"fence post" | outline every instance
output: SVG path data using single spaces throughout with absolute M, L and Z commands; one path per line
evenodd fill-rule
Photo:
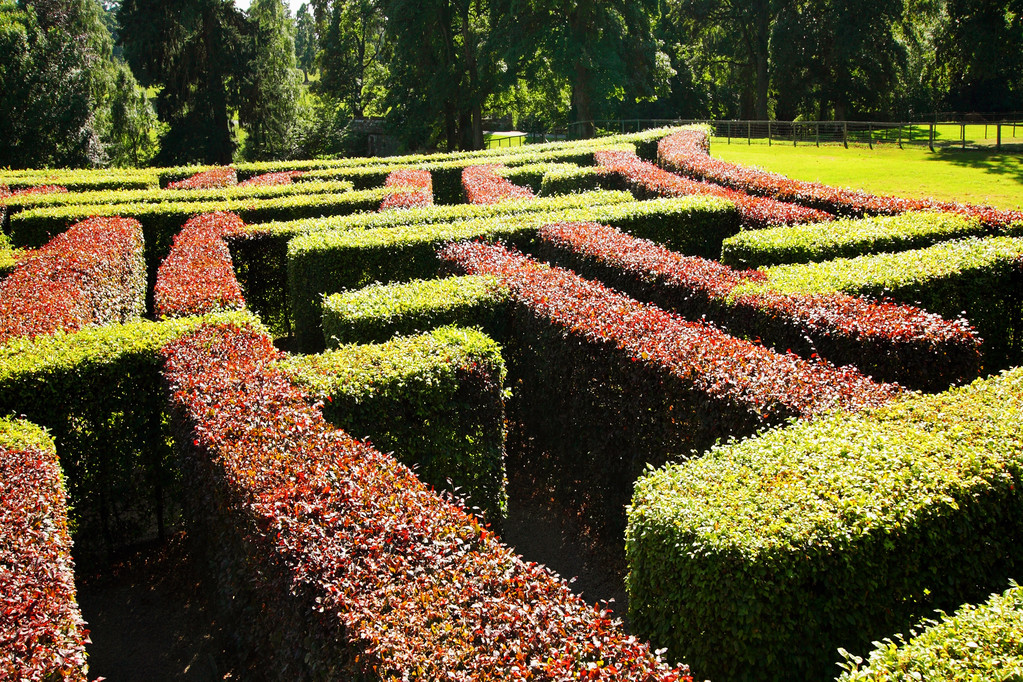
M 932 153 L 934 150 L 934 138 L 935 132 L 934 128 L 935 126 L 933 122 L 929 122 L 929 149 Z
M 748 145 L 751 145 L 751 122 L 747 120 L 747 135 Z
M 902 143 L 902 124 L 900 123 L 898 127 L 897 136 L 897 146 L 901 149 L 903 148 Z
M 727 144 L 731 145 L 730 144 L 731 134 L 731 123 L 730 121 L 726 123 L 727 139 Z
M 815 124 L 815 143 L 818 148 L 820 145 L 820 123 L 818 120 Z
M 873 134 L 872 121 L 868 125 L 868 144 L 870 149 L 873 149 Z
M 796 147 L 797 145 L 797 129 L 796 124 L 794 121 L 792 125 L 793 142 L 793 146 Z
M 848 149 L 848 123 L 845 121 L 843 121 L 843 143 L 845 148 Z
M 767 122 L 767 127 L 769 146 L 772 146 L 772 133 L 771 122 L 769 119 Z
M 1001 128 L 1002 124 L 1000 122 L 996 124 L 996 150 L 1001 152 Z
M 964 120 L 961 124 L 961 147 L 964 151 L 966 142 L 965 137 L 966 137 L 965 133 L 965 129 L 966 125 Z

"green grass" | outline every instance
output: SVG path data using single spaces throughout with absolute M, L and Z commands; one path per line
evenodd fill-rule
M 498 132 L 494 133 L 488 133 L 484 135 L 484 143 L 486 148 L 510 147 L 517 146 L 521 146 L 525 144 L 526 135 L 524 133 L 510 132 Z
M 923 197 L 991 205 L 1008 209 L 1023 208 L 1023 155 L 983 151 L 951 149 L 931 152 L 925 148 L 868 147 L 816 146 L 809 145 L 794 147 L 790 144 L 747 145 L 744 140 L 730 144 L 723 138 L 713 138 L 711 146 L 711 156 L 731 162 L 753 165 L 797 179 L 865 190 L 873 193 L 912 197 Z

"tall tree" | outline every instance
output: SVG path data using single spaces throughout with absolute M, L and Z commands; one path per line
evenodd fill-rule
M 244 153 L 251 159 L 283 159 L 292 153 L 299 92 L 298 76 L 295 66 L 295 47 L 289 18 L 283 0 L 253 0 L 248 13 L 252 28 L 251 60 L 243 76 L 243 95 L 240 102 L 239 119 L 248 134 Z
M 946 105 L 956 111 L 1004 112 L 1023 108 L 1023 0 L 946 0 L 944 15 L 935 36 L 936 65 L 933 70 L 933 82 L 942 94 Z
M 38 0 L 32 2 L 0 0 L 0 91 L 3 95 L 0 111 L 0 165 L 20 166 L 85 166 L 100 164 L 104 159 L 96 111 L 109 87 L 110 38 L 101 18 L 102 9 L 95 0 Z
M 173 3 L 156 0 L 124 0 L 118 15 L 122 30 L 121 39 L 126 59 L 143 85 L 161 87 L 157 100 L 157 112 L 169 126 L 158 160 L 163 163 L 198 161 L 213 163 L 230 163 L 234 151 L 229 111 L 239 100 L 241 77 L 248 65 L 244 39 L 247 29 L 245 18 L 234 6 L 233 0 L 177 0 Z
M 504 37 L 504 56 L 515 72 L 522 68 L 526 74 L 535 74 L 537 65 L 547 68 L 570 84 L 573 115 L 576 121 L 587 125 L 607 110 L 607 104 L 652 95 L 653 74 L 656 68 L 657 44 L 652 31 L 653 20 L 658 11 L 658 0 L 496 0 L 497 8 L 494 14 L 502 19 L 497 35 Z
M 322 95 L 339 100 L 346 105 L 352 118 L 362 118 L 366 107 L 373 95 L 368 86 L 375 72 L 381 68 L 381 59 L 384 47 L 384 8 L 380 0 L 312 0 L 320 42 L 318 61 L 321 76 L 316 90 Z
M 316 23 L 308 4 L 303 3 L 298 9 L 295 24 L 295 50 L 297 66 L 303 70 L 306 83 L 308 80 L 308 75 L 315 67 L 315 63 L 318 50 L 318 41 L 316 29 Z

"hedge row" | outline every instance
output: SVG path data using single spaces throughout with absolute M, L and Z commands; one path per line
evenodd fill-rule
M 998 210 L 992 207 L 936 201 L 932 199 L 912 199 L 874 195 L 862 191 L 832 187 L 819 183 L 794 180 L 781 175 L 712 158 L 709 154 L 709 129 L 705 127 L 685 129 L 665 137 L 658 143 L 658 158 L 660 163 L 668 169 L 728 186 L 749 193 L 797 203 L 847 217 L 860 217 L 864 215 L 891 215 L 920 210 L 936 210 L 976 218 L 989 227 L 1003 228 L 1015 223 L 1023 222 L 1023 212 Z
M 414 469 L 423 483 L 466 499 L 484 519 L 499 528 L 507 512 L 504 455 L 504 391 L 505 367 L 498 344 L 481 332 L 455 327 L 443 327 L 425 335 L 396 338 L 381 344 L 347 345 L 320 355 L 292 356 L 284 365 L 313 397 L 323 402 L 322 411 L 326 420 L 352 435 L 369 439 L 379 451 L 393 453 L 398 460 Z
M 560 223 L 540 228 L 540 257 L 694 320 L 708 318 L 736 335 L 759 340 L 779 351 L 792 350 L 806 357 L 820 356 L 838 365 L 851 364 L 877 380 L 896 381 L 917 390 L 940 390 L 978 377 L 981 365 L 980 340 L 964 320 L 949 322 L 939 316 L 910 306 L 875 302 L 839 293 L 808 295 L 765 292 L 733 297 L 734 289 L 745 283 L 763 282 L 767 277 L 756 271 L 738 271 L 714 261 L 685 256 L 645 240 L 637 239 L 612 228 L 592 223 Z
M 693 195 L 708 195 L 722 198 L 735 202 L 743 219 L 743 229 L 756 230 L 772 226 L 825 221 L 834 218 L 830 214 L 798 205 L 755 196 L 709 183 L 691 180 L 668 172 L 651 163 L 642 160 L 634 154 L 626 152 L 597 152 L 595 156 L 598 166 L 606 172 L 622 178 L 624 182 L 639 198 L 670 197 Z
M 352 189 L 351 183 L 334 181 L 285 184 L 261 184 L 251 185 L 241 184 L 218 188 L 192 190 L 185 192 L 170 189 L 112 190 L 59 194 L 38 194 L 8 197 L 5 201 L 12 214 L 25 209 L 53 206 L 96 204 L 126 204 L 194 201 L 222 201 L 234 199 L 263 199 L 302 194 L 320 194 L 348 192 Z
M 560 488 L 600 537 L 617 545 L 624 532 L 625 510 L 635 478 L 650 464 L 657 465 L 672 457 L 706 449 L 717 440 L 738 437 L 795 417 L 807 417 L 839 408 L 854 409 L 883 403 L 900 394 L 897 386 L 875 384 L 851 367 L 839 369 L 820 361 L 811 362 L 733 337 L 708 324 L 690 322 L 653 306 L 643 304 L 571 272 L 542 264 L 498 246 L 464 242 L 445 247 L 441 254 L 457 272 L 496 276 L 513 292 L 506 357 L 515 394 L 510 419 L 543 455 L 536 456 L 551 472 L 540 471 L 546 482 Z
M 6 185 L 0 184 L 0 225 L 4 228 L 0 233 L 7 231 L 7 216 L 12 212 L 11 207 L 24 200 L 32 201 L 35 197 L 63 194 L 67 195 L 68 191 L 65 187 L 54 185 L 39 185 L 16 190 L 12 192 Z
M 543 176 L 538 192 L 539 196 L 551 196 L 591 191 L 599 189 L 619 189 L 622 185 L 622 181 L 599 166 L 574 166 L 565 164 L 550 168 Z
M 130 219 L 97 219 L 82 221 L 51 241 L 17 266 L 12 274 L 0 281 L 0 344 L 15 337 L 51 334 L 58 330 L 74 331 L 90 324 L 107 324 L 136 318 L 145 312 L 145 290 L 146 276 L 142 229 L 138 222 Z
M 499 166 L 497 170 L 498 174 L 517 185 L 528 187 L 535 195 L 539 195 L 544 178 L 548 173 L 557 171 L 587 168 L 593 168 L 569 163 L 553 162 L 549 163 L 536 163 L 512 166 Z M 594 186 L 589 189 L 600 189 Z
M 160 188 L 156 169 L 99 169 L 95 170 L 71 169 L 47 169 L 43 170 L 0 170 L 0 185 L 6 185 L 14 190 L 23 189 L 41 185 L 57 185 L 62 186 L 73 192 L 104 190 L 150 189 Z
M 926 247 L 939 242 L 966 237 L 992 235 L 992 230 L 975 218 L 968 218 L 954 214 L 931 212 L 909 212 L 896 216 L 841 220 L 833 222 L 775 228 L 741 233 L 725 240 L 722 246 L 721 261 L 728 265 L 753 268 L 781 264 L 823 261 L 843 257 L 853 257 L 875 253 L 901 251 Z
M 508 290 L 491 277 L 466 276 L 413 281 L 396 284 L 374 284 L 364 288 L 327 296 L 323 302 L 323 333 L 328 349 L 347 343 L 368 343 L 385 341 L 397 335 L 408 335 L 447 325 L 479 328 L 497 340 L 504 339 L 507 314 Z
M 300 178 L 305 175 L 305 171 L 295 170 L 289 171 L 265 173 L 253 176 L 239 183 L 242 186 L 268 186 L 293 185 L 295 178 Z
M 290 309 L 299 348 L 309 352 L 323 348 L 321 296 L 374 283 L 434 278 L 439 264 L 436 253 L 438 247 L 451 240 L 481 238 L 506 241 L 523 248 L 531 246 L 538 228 L 544 224 L 567 220 L 589 220 L 605 222 L 634 233 L 668 243 L 674 248 L 698 253 L 719 252 L 722 238 L 738 230 L 735 206 L 714 198 L 687 197 L 612 205 L 548 213 L 536 213 L 452 223 L 336 232 L 317 231 L 297 237 L 289 242 L 287 254 L 287 281 Z
M 1018 540 L 1023 529 L 1023 370 L 1017 370 L 935 396 L 914 396 L 872 412 L 852 415 L 838 412 L 738 443 L 717 447 L 700 459 L 648 473 L 636 485 L 628 526 L 630 618 L 637 631 L 717 680 L 808 680 L 834 676 L 838 647 L 861 651 L 871 640 L 905 629 L 925 614 L 975 600 L 1023 569 L 1023 551 Z
M 954 615 L 941 614 L 940 620 L 926 619 L 918 626 L 920 630 L 911 630 L 909 641 L 901 633 L 894 641 L 888 638 L 875 644 L 863 668 L 863 657 L 849 655 L 839 682 L 900 679 L 941 680 L 948 682 L 973 682 L 977 680 L 1011 680 L 1023 677 L 1023 590 L 1013 580 L 1010 588 L 1000 594 L 994 594 L 981 605 L 967 604 L 958 609 Z
M 88 680 L 85 647 L 87 632 L 76 598 L 66 502 L 61 471 L 52 439 L 43 431 L 23 421 L 0 419 L 0 522 L 0 623 L 0 677 L 10 680 Z
M 429 171 L 420 169 L 403 169 L 390 172 L 384 184 L 388 188 L 398 190 L 386 197 L 380 205 L 380 211 L 418 207 L 427 207 L 433 205 L 433 195 L 432 180 Z
M 587 606 L 545 568 L 524 562 L 461 509 L 430 492 L 404 465 L 331 427 L 277 364 L 281 356 L 267 335 L 235 326 L 208 326 L 165 349 L 165 369 L 195 535 L 214 555 L 224 607 L 234 614 L 242 644 L 268 658 L 260 672 L 270 678 L 363 679 L 380 680 L 397 678 L 483 680 L 525 678 L 538 679 L 690 680 L 685 669 L 669 669 L 604 613 Z
M 412 208 L 399 211 L 369 212 L 318 219 L 251 225 L 245 234 L 228 240 L 247 304 L 270 326 L 276 336 L 289 336 L 292 330 L 287 279 L 287 245 L 291 238 L 308 232 L 332 230 L 357 230 L 454 222 L 476 218 L 550 211 L 614 203 L 633 202 L 633 196 L 626 192 L 596 192 L 575 196 L 555 197 L 486 206 L 459 205 Z M 421 277 L 433 277 L 436 270 L 432 270 Z
M 189 220 L 175 237 L 169 254 L 159 268 L 154 289 L 156 318 L 181 317 L 244 308 L 245 302 L 234 270 L 230 252 L 222 237 L 241 231 L 245 225 L 241 218 L 231 213 L 213 213 L 198 216 Z
M 75 551 L 79 562 L 88 553 L 106 558 L 106 552 L 134 541 L 149 539 L 154 525 L 161 533 L 174 514 L 176 475 L 164 420 L 166 398 L 160 386 L 158 350 L 163 344 L 197 327 L 205 318 L 183 318 L 159 323 L 146 321 L 86 328 L 76 333 L 14 339 L 0 346 L 0 415 L 17 414 L 49 429 L 59 446 L 75 534 L 88 539 Z M 208 318 L 214 320 L 253 321 L 252 315 L 233 313 Z
M 197 173 L 187 178 L 169 183 L 166 189 L 175 190 L 210 189 L 237 185 L 238 179 L 236 170 L 232 167 L 214 167 Z
M 530 199 L 534 198 L 534 194 L 529 188 L 516 185 L 498 173 L 500 166 L 490 164 L 470 166 L 462 170 L 462 185 L 466 203 L 489 205 L 509 201 Z
M 987 372 L 1018 364 L 1023 352 L 1023 325 L 1020 318 L 1023 306 L 1023 238 L 987 237 L 944 242 L 922 249 L 893 253 L 883 253 L 818 263 L 782 265 L 764 269 L 767 279 L 759 283 L 745 283 L 736 289 L 733 296 L 771 292 L 783 294 L 825 294 L 840 292 L 856 296 L 868 296 L 917 306 L 952 321 L 964 315 L 983 340 L 983 353 Z

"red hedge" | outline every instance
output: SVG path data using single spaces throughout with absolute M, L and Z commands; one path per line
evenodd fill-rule
M 676 311 L 693 320 L 706 316 L 737 334 L 760 339 L 779 350 L 793 349 L 807 357 L 816 353 L 838 364 L 852 364 L 874 377 L 923 389 L 944 390 L 951 384 L 971 380 L 979 374 L 981 341 L 965 320 L 951 321 L 914 307 L 887 302 L 875 302 L 845 294 L 793 295 L 768 292 L 729 297 L 733 290 L 742 283 L 764 281 L 767 276 L 756 270 L 738 271 L 714 261 L 682 255 L 650 241 L 638 239 L 613 228 L 592 223 L 563 223 L 540 228 L 541 253 L 587 276 L 595 277 L 630 294 Z
M 93 218 L 74 225 L 19 264 L 14 272 L 0 282 L 0 344 L 14 337 L 48 334 L 58 331 L 75 331 L 89 324 L 105 324 L 123 321 L 143 314 L 145 306 L 146 275 L 142 227 L 136 220 L 120 218 Z
M 293 179 L 305 175 L 306 171 L 294 171 L 288 171 L 269 173 L 255 176 L 238 184 L 242 186 L 262 186 L 285 185 L 293 184 Z
M 221 551 L 222 585 L 237 586 L 226 598 L 244 620 L 238 632 L 271 660 L 262 671 L 266 676 L 332 678 L 501 680 L 691 680 L 684 670 L 669 669 L 604 613 L 588 606 L 545 568 L 524 562 L 462 509 L 436 495 L 394 459 L 330 426 L 276 364 L 281 357 L 268 336 L 248 328 L 209 325 L 163 349 L 177 441 L 189 447 L 183 454 L 187 492 L 200 502 L 192 516 L 213 529 L 208 546 Z
M 718 185 L 682 177 L 666 171 L 641 159 L 635 153 L 619 151 L 597 151 L 594 156 L 599 167 L 622 177 L 633 191 L 643 197 L 673 197 L 693 195 L 709 195 L 727 199 L 735 203 L 741 215 L 744 229 L 759 229 L 772 226 L 826 221 L 835 218 L 831 214 L 795 204 L 754 196 Z
M 658 144 L 658 160 L 665 167 L 685 174 L 719 183 L 735 189 L 784 201 L 789 201 L 850 217 L 866 215 L 893 215 L 909 211 L 929 209 L 956 213 L 969 217 L 976 217 L 989 226 L 999 227 L 1023 220 L 1023 212 L 1001 210 L 991 207 L 937 201 L 932 199 L 912 199 L 875 195 L 862 191 L 832 187 L 824 184 L 790 179 L 781 175 L 716 159 L 709 155 L 709 138 L 704 130 L 684 130 L 662 139 Z
M 462 183 L 467 202 L 471 204 L 493 204 L 520 199 L 530 199 L 536 197 L 529 188 L 516 185 L 495 172 L 501 166 L 494 164 L 487 165 L 471 166 L 464 169 L 462 173 Z
M 189 220 L 175 237 L 170 252 L 158 270 L 154 296 L 157 319 L 203 314 L 216 311 L 245 308 L 245 301 L 233 267 L 232 256 L 222 237 L 243 231 L 246 223 L 234 213 L 219 212 L 197 216 Z
M 902 392 L 897 385 L 874 383 L 852 367 L 837 368 L 820 360 L 806 361 L 790 353 L 782 355 L 753 342 L 737 339 L 706 323 L 689 322 L 657 307 L 643 304 L 565 269 L 547 266 L 500 246 L 477 243 L 458 243 L 443 248 L 440 255 L 466 273 L 499 276 L 517 300 L 556 327 L 586 339 L 587 343 L 616 346 L 629 360 L 658 368 L 709 397 L 742 405 L 764 423 L 775 423 L 790 416 L 806 417 L 838 408 L 857 409 L 884 404 Z
M 7 680 L 27 680 L 40 682 L 52 680 L 85 680 L 87 631 L 76 601 L 71 543 L 67 526 L 67 507 L 59 463 L 55 451 L 36 446 L 19 449 L 0 445 L 0 678 Z
M 379 211 L 427 206 L 432 206 L 434 202 L 433 192 L 432 177 L 429 171 L 420 169 L 402 169 L 390 172 L 385 182 L 385 188 L 401 188 L 401 190 L 387 196 L 381 204 Z
M 211 189 L 232 186 L 237 184 L 237 173 L 233 167 L 219 167 L 198 173 L 188 178 L 168 184 L 167 189 Z

